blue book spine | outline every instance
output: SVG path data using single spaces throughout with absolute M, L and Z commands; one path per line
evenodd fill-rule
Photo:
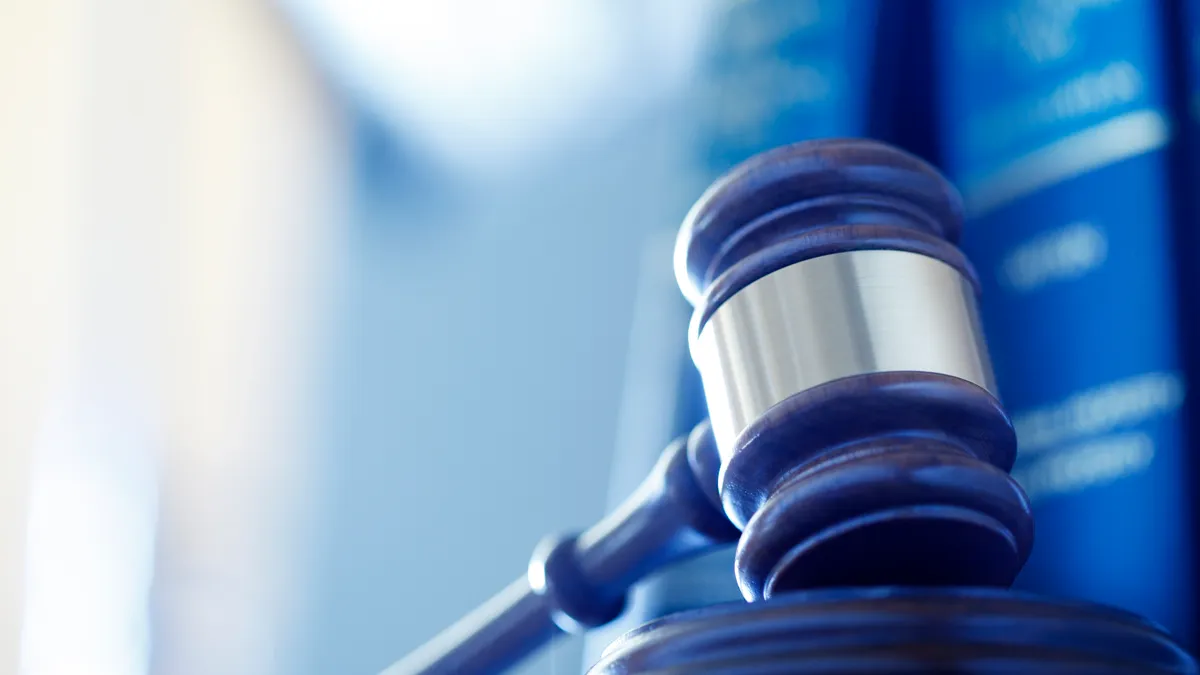
M 1182 0 L 1176 17 L 1180 25 L 1180 33 L 1175 36 L 1182 42 L 1178 55 L 1183 61 L 1183 70 L 1185 94 L 1182 98 L 1182 115 L 1193 128 L 1200 126 L 1200 0 Z M 1197 159 L 1193 155 L 1191 164 L 1197 164 Z M 1189 147 L 1189 151 L 1196 149 L 1194 145 Z
M 693 122 L 697 128 L 696 147 L 702 151 L 698 159 L 713 179 L 734 165 L 766 149 L 812 138 L 867 134 L 871 130 L 872 70 L 881 0 L 724 0 L 711 21 L 710 37 L 699 67 Z
M 983 279 L 983 318 L 1002 396 L 1016 426 L 1021 447 L 1014 474 L 1033 500 L 1038 542 L 1018 586 L 1037 591 L 1084 598 L 1133 609 L 1189 639 L 1194 628 L 1192 548 L 1182 408 L 1185 392 L 1173 265 L 1168 148 L 1171 134 L 1160 0 L 984 1 L 940 0 L 935 11 L 942 163 L 963 193 L 968 215 L 964 247 Z

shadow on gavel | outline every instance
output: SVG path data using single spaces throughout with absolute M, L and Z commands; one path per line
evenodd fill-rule
M 1016 455 L 1016 436 L 997 395 L 976 306 L 979 280 L 956 244 L 963 223 L 960 197 L 937 171 L 912 155 L 873 141 L 834 139 L 785 146 L 750 159 L 713 184 L 689 213 L 677 239 L 675 266 L 681 289 L 695 307 L 690 333 L 691 351 L 704 383 L 711 419 L 670 445 L 643 484 L 619 509 L 580 535 L 545 539 L 535 550 L 526 576 L 387 671 L 384 675 L 494 673 L 505 669 L 558 635 L 599 626 L 620 616 L 628 590 L 642 578 L 673 563 L 737 542 L 734 574 L 747 603 L 720 605 L 666 617 L 629 632 L 610 646 L 590 673 L 609 675 L 644 673 L 1196 673 L 1196 664 L 1160 627 L 1121 610 L 1007 591 L 1033 546 L 1033 520 L 1026 495 L 1008 474 Z

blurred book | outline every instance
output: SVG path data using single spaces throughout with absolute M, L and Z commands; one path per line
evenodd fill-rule
M 1033 499 L 1038 541 L 1018 585 L 1026 589 L 1111 603 L 1146 615 L 1187 639 L 1194 629 L 1193 573 L 1182 407 L 1185 387 L 1179 342 L 1168 150 L 1172 138 L 1162 4 L 1156 0 L 1057 2 L 940 0 L 935 19 L 944 169 L 963 192 L 968 214 L 963 247 L 980 274 L 983 287 L 982 313 L 1002 397 L 1017 429 L 1020 447 L 1014 475 Z

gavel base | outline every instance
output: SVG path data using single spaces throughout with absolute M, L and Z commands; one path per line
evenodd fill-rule
M 692 673 L 729 675 L 883 673 L 1141 674 L 1197 673 L 1196 663 L 1157 625 L 1124 611 L 1092 604 L 1046 598 L 998 589 L 972 588 L 927 589 L 913 588 L 866 588 L 787 593 L 764 602 L 727 604 L 671 615 L 631 631 L 610 645 L 588 675 L 658 675 Z

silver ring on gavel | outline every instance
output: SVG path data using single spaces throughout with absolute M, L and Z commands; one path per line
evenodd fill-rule
M 978 317 L 975 287 L 957 268 L 935 258 L 912 252 L 892 250 L 856 250 L 807 259 L 775 271 L 742 288 L 713 312 L 691 343 L 693 357 L 702 373 L 713 432 L 723 458 L 729 458 L 738 435 L 771 407 L 796 394 L 831 381 L 868 373 L 912 371 L 945 374 L 974 384 L 997 396 L 992 370 Z

